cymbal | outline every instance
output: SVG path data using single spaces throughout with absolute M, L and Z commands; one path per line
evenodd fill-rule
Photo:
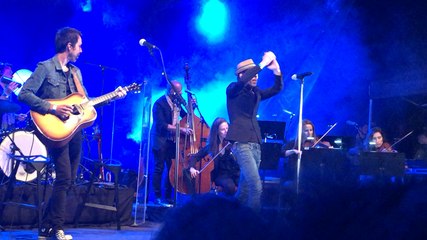
M 17 104 L 9 101 L 7 100 L 0 100 L 0 113 L 12 113 L 19 111 L 21 109 L 20 105 Z
M 32 73 L 30 70 L 26 69 L 21 69 L 19 70 L 18 70 L 14 73 L 12 78 L 14 82 L 15 82 L 22 85 L 13 91 L 17 96 L 19 94 L 23 84 L 24 84 L 26 80 L 30 77 Z

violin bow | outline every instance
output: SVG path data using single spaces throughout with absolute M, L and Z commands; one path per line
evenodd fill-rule
M 199 172 L 200 173 L 202 173 L 207 167 L 212 162 L 218 157 L 223 150 L 231 144 L 229 141 L 226 145 L 226 146 L 223 147 L 209 162 L 207 162 Z
M 404 136 L 389 147 L 385 150 L 389 151 L 396 145 L 406 138 L 414 132 L 414 130 L 412 130 L 412 131 L 408 133 Z
M 315 147 L 328 133 L 336 126 L 338 122 L 337 122 L 331 126 L 327 132 L 322 135 L 322 137 L 321 137 L 314 143 L 312 147 Z

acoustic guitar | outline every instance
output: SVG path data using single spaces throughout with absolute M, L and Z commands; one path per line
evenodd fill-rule
M 52 114 L 41 114 L 34 111 L 30 111 L 30 114 L 35 125 L 38 131 L 41 135 L 42 141 L 46 144 L 52 147 L 61 147 L 68 143 L 78 130 L 91 126 L 97 117 L 97 113 L 94 107 L 102 103 L 112 100 L 119 95 L 114 91 L 98 97 L 89 99 L 86 97 L 78 93 L 73 93 L 62 99 L 46 99 L 49 103 L 57 105 L 70 105 L 74 108 L 68 119 L 63 120 Z M 140 90 L 141 84 L 133 83 L 123 88 L 127 92 L 139 92 Z

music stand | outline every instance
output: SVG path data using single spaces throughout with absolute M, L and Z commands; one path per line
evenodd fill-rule
M 335 181 L 338 180 L 342 180 L 343 175 L 344 177 L 346 163 L 345 159 L 345 155 L 342 149 L 318 148 L 310 148 L 303 151 L 301 161 L 301 174 L 302 178 L 307 178 L 320 177 L 320 180 L 331 180 Z
M 262 139 L 261 150 L 261 160 L 260 169 L 265 170 L 276 170 L 278 165 L 279 160 L 281 155 L 281 147 L 283 144 L 284 134 L 285 130 L 286 122 L 274 121 L 258 121 L 260 128 L 261 135 Z
M 360 171 L 361 175 L 370 175 L 384 177 L 393 177 L 391 176 L 399 177 L 403 177 L 405 173 L 405 153 L 381 152 L 362 152 L 360 156 Z
M 280 157 L 281 157 L 281 150 L 282 144 L 280 143 L 264 143 L 264 141 L 261 145 L 261 157 L 260 170 L 277 170 Z
M 263 142 L 267 142 L 272 140 L 279 141 L 283 144 L 285 130 L 286 126 L 286 122 L 278 121 L 258 121 L 261 133 L 261 137 L 263 140 Z
M 277 188 L 278 199 L 277 200 L 277 209 L 281 209 L 281 196 L 282 198 L 281 178 L 280 174 L 276 174 L 278 169 L 279 162 L 281 155 L 281 148 L 283 144 L 286 122 L 274 121 L 258 121 L 260 128 L 261 135 L 262 139 L 261 148 L 261 162 L 259 168 L 260 172 L 260 176 L 262 180 L 263 188 L 267 193 L 268 191 L 267 183 L 274 184 L 270 186 L 276 186 Z M 269 197 L 264 199 L 263 201 L 267 201 L 267 199 L 276 199 L 272 196 L 273 192 L 265 194 L 264 193 L 264 197 L 268 195 Z M 268 174 L 270 169 L 272 171 Z

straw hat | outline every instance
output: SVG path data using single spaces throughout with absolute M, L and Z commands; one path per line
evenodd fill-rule
M 247 70 L 256 66 L 253 60 L 252 59 L 248 59 L 246 60 L 245 60 L 239 63 L 236 68 L 235 74 L 238 75 L 242 72 Z

